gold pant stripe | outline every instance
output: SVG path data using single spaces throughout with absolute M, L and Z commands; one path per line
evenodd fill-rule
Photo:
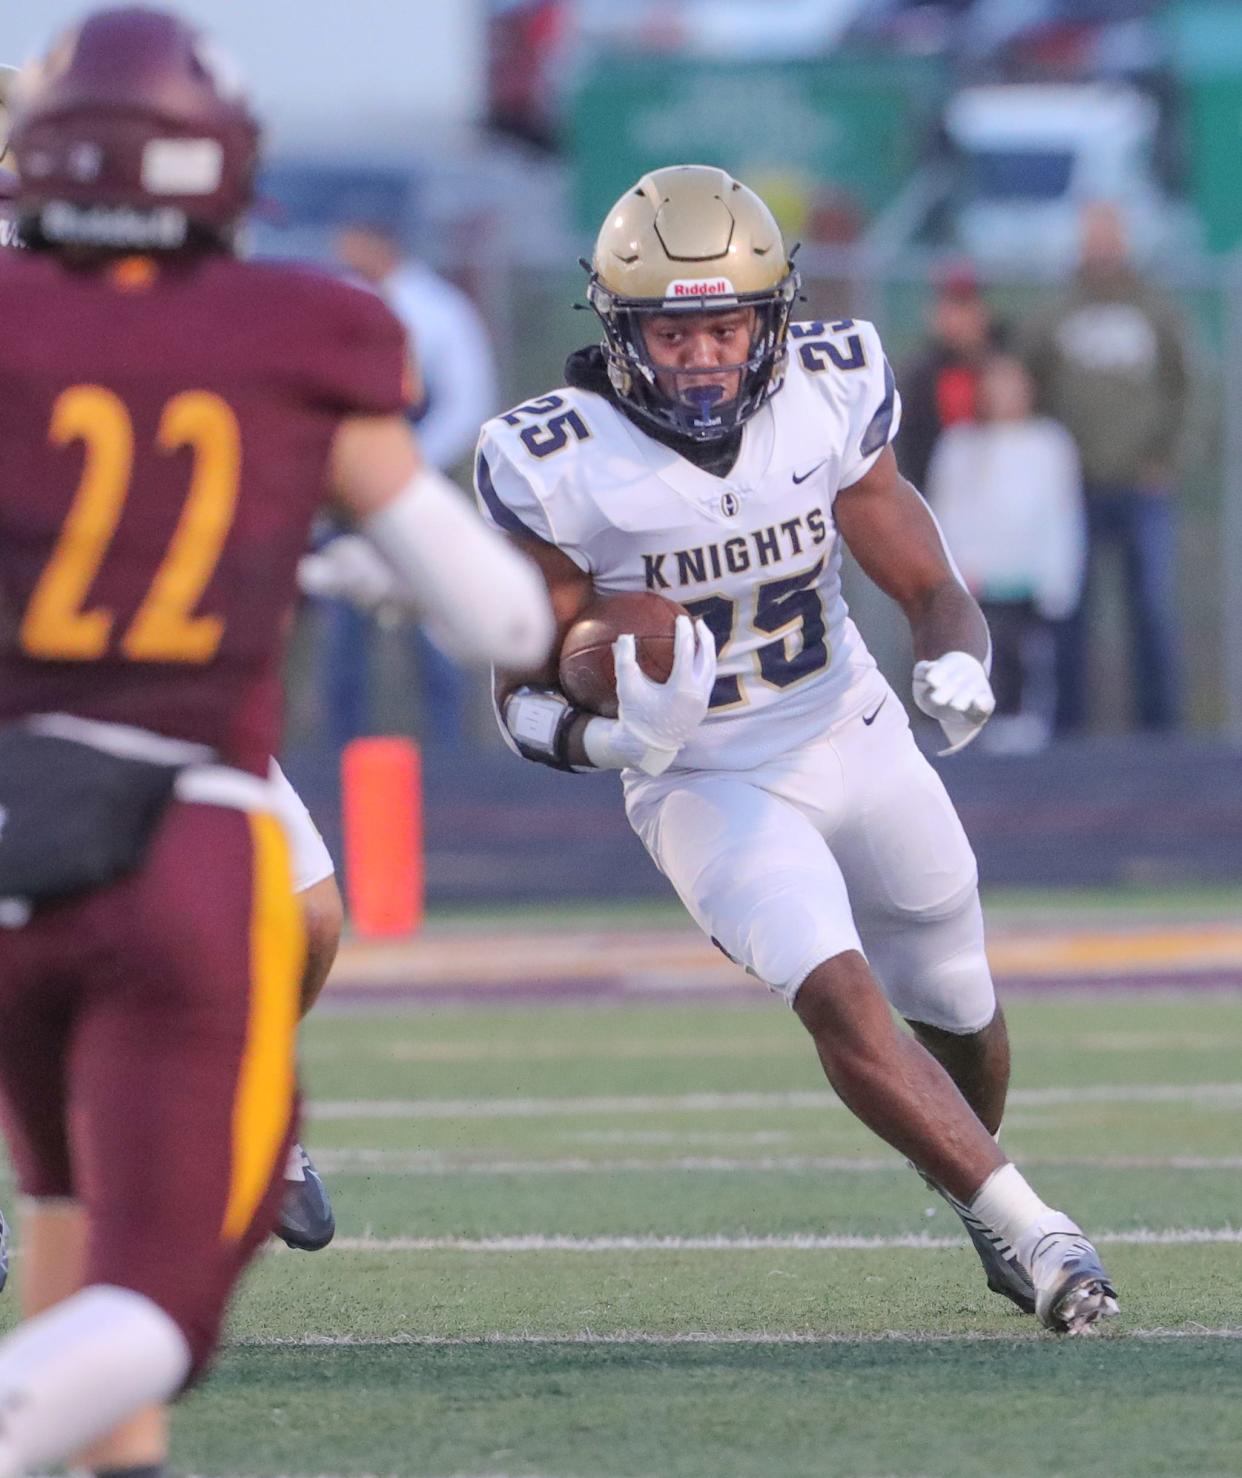
M 301 907 L 292 890 L 288 848 L 283 828 L 273 816 L 256 812 L 249 817 L 254 860 L 250 936 L 250 993 L 246 1040 L 234 1102 L 232 1128 L 232 1169 L 229 1195 L 221 1230 L 222 1240 L 235 1242 L 245 1234 L 265 1193 L 290 1120 L 295 1086 L 295 1039 L 306 944 Z

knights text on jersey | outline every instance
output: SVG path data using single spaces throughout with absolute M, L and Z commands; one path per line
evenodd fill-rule
M 841 548 L 833 516 L 834 497 L 865 475 L 898 431 L 901 403 L 876 331 L 868 322 L 844 320 L 791 325 L 789 367 L 781 387 L 745 428 L 737 463 L 724 479 L 704 471 L 644 433 L 603 396 L 569 387 L 519 406 L 484 426 L 476 460 L 476 489 L 481 509 L 499 528 L 554 543 L 590 575 L 601 594 L 645 589 L 665 594 L 705 620 L 715 636 L 720 665 L 708 716 L 678 756 L 676 769 L 746 769 L 807 742 L 865 702 L 875 664 L 848 615 L 841 588 Z

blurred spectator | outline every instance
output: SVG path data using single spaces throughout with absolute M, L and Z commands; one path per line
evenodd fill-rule
M 333 246 L 341 266 L 382 295 L 408 330 L 417 371 L 419 401 L 413 413 L 424 457 L 441 471 L 450 472 L 471 454 L 481 424 L 499 408 L 493 349 L 480 315 L 467 295 L 421 262 L 404 256 L 398 216 L 369 206 L 344 210 Z M 332 740 L 338 747 L 373 728 L 373 712 L 370 660 L 374 622 L 370 616 L 343 602 L 329 603 L 326 696 Z M 419 735 L 426 744 L 444 747 L 458 747 L 466 738 L 467 679 L 415 625 L 409 634 L 419 676 Z
M 1093 590 L 1105 546 L 1117 545 L 1122 557 L 1129 614 L 1134 696 L 1139 720 L 1146 729 L 1168 729 L 1178 722 L 1180 706 L 1175 599 L 1176 534 L 1173 483 L 1189 390 L 1183 323 L 1174 307 L 1139 276 L 1133 265 L 1122 219 L 1111 205 L 1096 203 L 1082 212 L 1079 273 L 1067 294 L 1030 327 L 1024 347 L 1042 409 L 1066 425 L 1077 442 L 1083 466 L 1088 515 L 1088 555 L 1083 600 L 1058 634 L 1058 730 L 1080 731 L 1086 723 L 1087 634 Z
M 488 24 L 488 121 L 491 127 L 553 152 L 559 145 L 561 90 L 557 76 L 557 64 L 562 58 L 571 24 L 570 6 L 564 0 L 491 0 Z
M 921 490 L 925 484 L 932 450 L 943 428 L 974 418 L 979 369 L 998 338 L 997 324 L 980 292 L 976 276 L 967 263 L 954 263 L 937 275 L 929 318 L 927 346 L 905 367 L 899 379 L 903 405 L 902 424 L 894 447 L 903 475 Z
M 494 355 L 487 331 L 470 297 L 423 263 L 404 255 L 399 227 L 376 211 L 343 223 L 333 244 L 337 258 L 348 271 L 376 289 L 406 326 L 422 378 L 425 397 L 417 412 L 419 440 L 426 458 L 441 470 L 450 470 L 471 455 L 481 424 L 499 409 Z
M 1061 423 L 1033 414 L 1034 387 L 1022 362 L 1013 355 L 994 354 L 982 365 L 977 392 L 977 420 L 949 426 L 937 441 L 929 467 L 926 492 L 967 586 L 978 599 L 989 624 L 993 642 L 992 682 L 997 702 L 996 715 L 981 738 L 994 750 L 1029 753 L 1045 746 L 1053 729 L 1054 696 L 1051 690 L 1054 623 L 1065 619 L 1079 604 L 1086 547 L 1081 468 L 1073 439 Z

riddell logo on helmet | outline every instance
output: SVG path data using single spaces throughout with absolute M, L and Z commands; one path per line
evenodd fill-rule
M 672 281 L 668 286 L 666 298 L 696 298 L 713 296 L 735 295 L 735 288 L 729 279 L 722 277 L 707 279 L 681 279 Z
M 153 249 L 174 249 L 185 244 L 188 222 L 183 211 L 167 207 L 142 210 L 121 206 L 102 206 L 84 207 L 61 201 L 51 201 L 40 210 L 38 226 L 40 233 L 47 241 L 60 245 L 89 245 L 112 248 Z

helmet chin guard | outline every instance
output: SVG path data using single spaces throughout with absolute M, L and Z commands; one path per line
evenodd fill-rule
M 801 283 L 769 210 L 759 197 L 721 170 L 705 166 L 675 166 L 650 173 L 617 202 L 599 233 L 586 297 L 602 323 L 610 380 L 616 393 L 640 419 L 694 441 L 707 442 L 728 436 L 753 416 L 780 385 L 787 358 L 786 333 Z M 754 312 L 749 354 L 743 361 L 706 370 L 659 367 L 653 362 L 643 327 L 656 314 L 734 312 L 741 308 Z M 727 399 L 720 385 L 705 382 L 736 374 L 738 391 Z

